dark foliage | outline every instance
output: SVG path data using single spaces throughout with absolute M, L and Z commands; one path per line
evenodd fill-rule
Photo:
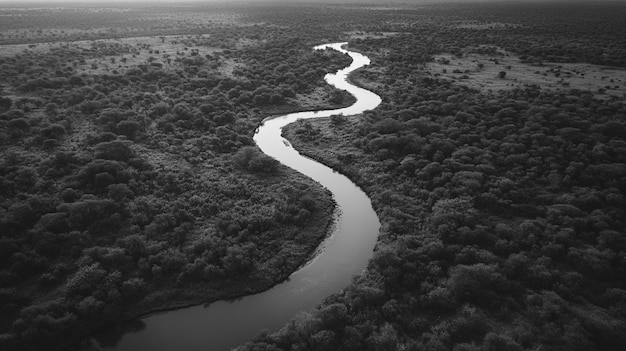
M 359 40 L 356 45 L 371 54 L 378 67 L 358 74 L 358 81 L 374 88 L 383 98 L 383 104 L 377 109 L 339 124 L 337 120 L 298 122 L 286 132 L 295 147 L 350 176 L 369 193 L 384 225 L 380 241 L 366 273 L 354 280 L 344 291 L 328 298 L 316 312 L 296 319 L 277 333 L 261 337 L 240 349 L 252 350 L 260 346 L 285 350 L 525 350 L 620 350 L 626 347 L 624 232 L 626 180 L 624 150 L 626 143 L 623 121 L 626 111 L 623 101 L 609 97 L 599 99 L 591 92 L 576 90 L 553 91 L 534 86 L 497 92 L 471 90 L 432 75 L 422 67 L 435 53 L 450 52 L 481 44 L 498 45 L 521 55 L 531 55 L 547 61 L 624 65 L 624 45 L 617 34 L 624 24 L 616 19 L 625 12 L 623 6 L 574 5 L 566 8 L 559 5 L 472 5 L 424 7 L 409 14 L 410 10 L 387 11 L 389 17 L 402 15 L 416 21 L 406 20 L 405 35 Z M 453 28 L 464 21 L 513 24 L 489 30 Z M 600 56 L 596 50 L 607 42 L 616 43 L 610 54 Z M 426 20 L 427 16 L 442 19 L 439 24 Z M 385 30 L 400 30 L 390 23 Z M 596 16 L 606 16 L 607 21 L 597 21 Z

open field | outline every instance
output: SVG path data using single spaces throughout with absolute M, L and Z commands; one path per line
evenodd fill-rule
M 369 39 L 367 38 L 376 39 L 380 39 L 393 36 L 400 34 L 402 33 L 398 32 L 368 32 L 356 31 L 353 31 L 344 33 L 350 40 L 357 39 Z
M 166 11 L 162 11 L 158 8 L 136 7 L 109 7 L 103 8 L 91 7 L 47 7 L 30 8 L 24 7 L 0 8 L 0 43 L 43 42 L 52 42 L 70 40 L 112 38 L 119 38 L 131 36 L 140 36 L 148 34 L 163 35 L 178 31 L 185 31 L 193 27 L 203 30 L 223 26 L 254 25 L 248 21 L 243 21 L 246 15 L 223 8 L 213 11 L 189 11 L 184 7 Z
M 523 88 L 536 85 L 544 89 L 556 91 L 568 91 L 572 89 L 590 91 L 598 98 L 626 98 L 626 69 L 617 67 L 611 67 L 581 63 L 551 63 L 547 62 L 533 63 L 525 63 L 518 57 L 501 49 L 491 48 L 494 54 L 467 53 L 461 56 L 446 54 L 435 55 L 433 62 L 427 64 L 429 71 L 437 76 L 444 77 L 458 84 L 481 90 L 492 91 L 510 90 L 516 88 Z M 504 76 L 500 77 L 500 72 L 504 72 Z

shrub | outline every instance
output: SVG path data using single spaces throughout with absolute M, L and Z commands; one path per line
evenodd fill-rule
M 135 154 L 133 149 L 130 146 L 131 142 L 118 140 L 113 141 L 100 143 L 95 146 L 95 158 L 100 159 L 104 159 L 120 161 L 127 161 L 132 158 L 133 158 Z
M 278 168 L 278 161 L 262 153 L 255 147 L 249 146 L 244 146 L 233 156 L 233 164 L 238 168 L 246 170 L 255 173 L 275 173 Z

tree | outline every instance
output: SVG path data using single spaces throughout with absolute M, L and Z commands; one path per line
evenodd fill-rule
M 236 167 L 256 173 L 275 173 L 278 168 L 278 161 L 260 152 L 257 147 L 249 146 L 244 146 L 233 157 L 233 162 Z
M 321 327 L 333 331 L 340 332 L 346 325 L 349 321 L 349 317 L 347 314 L 347 308 L 345 304 L 340 303 L 336 303 L 327 306 L 320 310 L 318 316 L 320 319 Z
M 52 124 L 41 129 L 40 134 L 46 139 L 53 139 L 58 140 L 62 138 L 66 133 L 67 132 L 65 128 L 60 124 Z
M 7 111 L 11 108 L 13 102 L 12 99 L 11 99 L 7 97 L 0 97 L 0 113 Z
M 163 102 L 159 102 L 151 106 L 149 114 L 152 117 L 160 117 L 164 115 L 170 111 L 170 107 L 167 103 Z
M 331 102 L 333 104 L 340 104 L 343 102 L 344 98 L 344 94 L 341 90 L 335 89 L 334 89 L 330 92 L 329 97 L 329 102 Z
M 476 212 L 469 198 L 463 198 L 451 198 L 438 200 L 433 207 L 430 222 L 439 233 L 442 239 L 446 240 L 450 239 L 452 234 L 459 228 L 463 226 L 472 227 L 474 223 Z
M 343 115 L 338 114 L 334 114 L 330 116 L 331 123 L 336 126 L 343 124 L 347 121 L 347 118 Z
M 45 105 L 44 111 L 47 115 L 51 117 L 55 117 L 58 115 L 59 111 L 59 106 L 55 103 L 49 103 Z
M 116 125 L 116 129 L 117 133 L 125 136 L 129 139 L 131 140 L 135 140 L 136 135 L 139 129 L 139 124 L 137 123 L 138 122 L 125 120 L 120 122 Z
M 90 100 L 88 101 L 83 102 L 79 105 L 80 111 L 87 115 L 92 115 L 101 108 L 101 104 L 100 101 Z
M 107 274 L 105 270 L 101 269 L 99 263 L 93 263 L 93 264 L 80 267 L 66 282 L 65 289 L 70 295 L 79 294 L 87 295 L 98 287 L 99 284 L 103 281 Z
M 380 329 L 372 334 L 367 340 L 368 344 L 372 345 L 372 350 L 376 350 L 389 351 L 397 350 L 398 342 L 398 335 L 396 331 L 391 324 L 385 323 Z
M 250 254 L 250 250 L 247 248 L 243 248 L 238 245 L 234 245 L 227 248 L 226 254 L 222 259 L 222 263 L 224 270 L 234 275 L 242 275 L 249 272 L 254 267 L 254 263 L 251 259 Z
M 108 186 L 108 196 L 112 199 L 117 202 L 124 202 L 130 199 L 134 198 L 135 194 L 130 190 L 126 184 L 112 184 Z
M 501 335 L 491 332 L 489 332 L 485 337 L 483 343 L 483 351 L 522 351 L 524 348 L 513 339 L 506 335 Z
M 128 141 L 114 140 L 114 141 L 98 143 L 95 147 L 95 153 L 94 157 L 98 159 L 103 159 L 121 161 L 127 161 L 135 156 L 135 152 L 130 146 L 132 143 Z

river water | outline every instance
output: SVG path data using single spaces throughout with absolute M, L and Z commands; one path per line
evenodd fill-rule
M 341 48 L 347 43 L 333 43 L 315 47 L 316 50 L 330 48 L 350 55 L 353 60 L 350 66 L 324 78 L 327 82 L 354 95 L 357 100 L 353 105 L 341 109 L 294 113 L 265 120 L 255 133 L 254 140 L 263 152 L 284 164 L 312 178 L 330 190 L 336 202 L 336 221 L 331 234 L 321 245 L 316 257 L 290 276 L 288 280 L 264 292 L 252 295 L 233 301 L 218 301 L 207 306 L 203 305 L 150 315 L 141 321 L 146 325 L 141 331 L 124 335 L 114 348 L 104 348 L 120 351 L 150 350 L 155 351 L 195 351 L 230 350 L 253 338 L 263 330 L 276 331 L 299 312 L 311 310 L 325 298 L 348 285 L 352 277 L 362 271 L 371 257 L 378 235 L 380 223 L 368 197 L 346 177 L 319 163 L 300 155 L 281 135 L 282 127 L 299 119 L 321 118 L 337 114 L 351 115 L 375 108 L 381 101 L 380 96 L 351 84 L 346 80 L 349 73 L 370 63 L 367 56 Z

